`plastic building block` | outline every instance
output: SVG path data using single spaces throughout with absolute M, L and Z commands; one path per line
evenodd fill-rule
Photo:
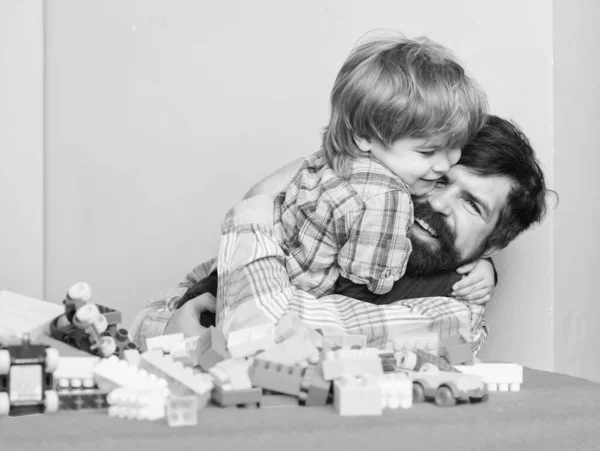
M 176 334 L 172 334 L 149 338 L 146 339 L 146 350 L 149 351 L 157 349 L 161 350 L 165 353 L 170 353 L 170 348 L 172 344 L 184 341 L 184 333 L 178 333 Z
M 325 334 L 323 338 L 327 341 L 333 346 L 347 347 L 351 348 L 355 347 L 360 348 L 366 348 L 366 335 L 355 335 L 347 334 L 349 335 L 337 334 Z
M 377 376 L 383 374 L 383 367 L 377 348 L 352 349 L 343 348 L 333 351 L 329 351 L 325 353 L 325 357 L 322 363 L 323 373 L 325 381 L 330 381 L 341 377 L 343 374 L 356 376 L 364 374 L 370 374 Z
M 125 350 L 132 349 L 138 349 L 137 345 L 133 342 L 129 336 L 127 329 L 123 328 L 119 328 L 113 324 L 103 333 L 103 337 L 109 337 L 113 339 L 116 345 L 116 348 L 114 354 L 118 356 L 119 358 L 123 358 L 123 354 Z
M 240 390 L 252 388 L 252 383 L 249 376 L 249 362 L 242 359 L 230 359 L 219 362 L 209 370 L 209 372 L 213 377 L 214 384 L 219 386 L 225 390 Z
M 254 407 L 252 406 L 260 407 L 262 399 L 262 390 L 259 388 L 253 388 L 241 390 L 224 390 L 216 385 L 212 393 L 212 397 L 213 403 L 221 407 L 229 407 L 233 406 L 240 407 Z
M 43 345 L 30 343 L 29 334 L 25 334 L 20 344 L 9 345 L 0 347 L 0 415 L 18 416 L 39 413 L 48 413 L 57 412 L 59 405 L 59 399 L 54 387 L 53 375 L 59 363 L 59 355 L 56 349 Z
M 440 356 L 446 359 L 451 365 L 472 364 L 473 360 L 473 354 L 471 346 L 462 336 L 442 340 Z
M 331 381 L 326 381 L 323 377 L 322 363 L 310 366 L 305 370 L 298 397 L 301 405 L 310 406 L 326 406 L 332 387 Z
M 275 363 L 280 363 L 286 365 L 294 365 L 305 361 L 314 364 L 318 362 L 320 358 L 318 348 L 304 335 L 300 334 L 296 334 L 284 340 L 257 356 L 260 358 Z
M 275 328 L 275 340 L 277 344 L 295 335 L 299 335 L 305 337 L 310 342 L 316 346 L 320 346 L 322 335 L 314 329 L 303 322 L 298 316 L 298 315 L 292 312 L 286 312 L 278 321 Z
M 164 417 L 167 398 L 169 394 L 168 389 L 164 388 L 149 388 L 127 387 L 121 387 L 110 392 L 107 396 L 107 401 L 109 405 L 108 414 L 113 417 L 143 420 L 156 420 Z
M 482 378 L 478 376 L 447 372 L 443 371 L 437 372 L 417 372 L 409 370 L 402 370 L 413 383 L 413 403 L 418 403 L 428 400 L 433 400 L 436 405 L 443 407 L 453 406 L 458 402 L 483 402 L 488 400 L 488 392 Z
M 168 424 L 170 427 L 193 426 L 198 425 L 198 413 L 197 400 L 196 396 L 190 395 L 192 396 L 171 396 L 167 399 L 166 410 L 166 415 Z
M 58 391 L 59 403 L 59 410 L 74 410 L 103 409 L 108 408 L 107 396 L 108 392 L 97 389 L 82 389 L 78 390 Z
M 124 360 L 119 359 L 115 355 L 105 359 L 101 359 L 94 369 L 94 378 L 98 387 L 103 390 L 108 391 L 121 387 L 132 386 L 148 388 L 163 388 L 167 386 L 167 381 L 161 379 L 155 375 L 141 370 L 137 367 L 129 364 Z
M 412 406 L 413 396 L 413 384 L 406 374 L 400 373 L 387 373 L 380 376 L 377 380 L 381 390 L 381 397 L 382 408 L 396 409 L 400 407 L 404 409 L 410 408 Z
M 138 349 L 127 349 L 123 351 L 123 360 L 124 360 L 131 366 L 135 366 L 135 367 L 139 366 L 139 364 L 141 357 Z
M 382 398 L 381 389 L 377 382 L 377 377 L 370 374 L 366 374 L 361 376 L 343 375 L 338 379 L 333 382 L 334 390 L 334 406 L 338 414 L 345 416 L 355 416 L 378 415 L 382 415 Z
M 280 393 L 296 396 L 299 394 L 305 370 L 297 366 L 289 366 L 270 362 L 255 358 L 249 370 L 249 374 L 253 386 L 269 390 Z
M 69 390 L 86 388 L 87 389 L 95 388 L 96 386 L 94 375 L 94 369 L 100 361 L 100 358 L 96 356 L 82 357 L 66 357 L 60 356 L 59 363 L 54 375 L 57 390 Z
M 69 381 L 73 380 L 75 384 L 77 380 L 82 381 L 81 386 L 85 385 L 84 381 L 89 379 L 94 380 L 94 369 L 100 361 L 99 357 L 90 355 L 89 357 L 68 357 L 60 356 L 58 366 L 54 374 L 54 379 L 57 381 L 65 380 Z M 69 382 L 69 386 L 75 388 L 71 382 Z M 56 384 L 64 386 L 64 382 Z
M 232 358 L 236 358 L 252 356 L 261 351 L 267 350 L 275 345 L 275 326 L 271 323 L 262 325 L 238 330 L 229 333 L 227 340 L 227 349 Z
M 193 393 L 197 395 L 198 399 L 198 408 L 204 407 L 210 398 L 210 392 L 213 387 L 213 383 L 209 375 L 200 373 L 194 374 L 193 368 L 185 367 L 179 362 L 174 361 L 170 355 L 164 355 L 159 351 L 147 351 L 141 355 L 141 359 L 139 367 L 166 380 L 171 393 L 175 395 L 186 395 Z
M 96 303 L 97 308 L 98 308 L 100 313 L 105 317 L 109 326 L 113 325 L 117 325 L 121 324 L 122 320 L 122 313 L 119 311 Z
M 403 334 L 393 339 L 393 350 L 397 352 L 398 351 L 408 350 L 413 351 L 420 350 L 439 357 L 440 340 L 438 332 L 423 332 L 421 333 L 411 333 Z
M 289 395 L 285 395 L 276 393 L 268 393 L 270 394 L 263 393 L 263 394 L 260 406 L 262 408 L 269 408 L 292 407 L 299 407 L 299 401 L 297 397 Z
M 80 389 L 92 389 L 97 387 L 95 381 L 93 377 L 86 378 L 70 377 L 63 377 L 61 378 L 55 378 L 56 384 L 56 390 L 63 391 L 67 390 Z
M 474 374 L 482 377 L 487 386 L 488 391 L 504 391 L 519 392 L 523 379 L 523 366 L 512 363 L 477 363 L 473 365 L 457 366 L 457 370 L 465 374 Z
M 223 334 L 217 329 L 211 326 L 197 340 L 196 345 L 196 349 L 192 355 L 192 358 L 197 366 L 200 366 L 204 371 L 208 371 L 213 366 L 219 362 L 230 358 L 231 357 L 227 349 L 227 345 Z

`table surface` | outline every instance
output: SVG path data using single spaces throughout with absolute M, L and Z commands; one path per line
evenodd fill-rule
M 411 409 L 386 410 L 382 416 L 366 417 L 339 417 L 333 407 L 286 407 L 251 409 L 208 407 L 200 411 L 198 425 L 194 427 L 170 428 L 165 420 L 152 422 L 111 418 L 105 411 L 64 412 L 0 419 L 0 450 L 78 450 L 124 450 L 137 449 L 141 451 L 200 449 L 212 450 L 253 449 L 281 451 L 323 449 L 363 450 L 384 449 L 459 449 L 496 450 L 536 449 L 553 450 L 600 449 L 600 384 L 564 375 L 533 370 L 525 368 L 522 391 L 515 393 L 491 393 L 488 403 L 441 408 L 429 403 L 416 405 Z

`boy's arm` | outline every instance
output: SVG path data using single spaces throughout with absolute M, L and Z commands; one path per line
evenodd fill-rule
M 445 338 L 463 334 L 472 344 L 474 350 L 478 350 L 487 334 L 483 306 L 472 306 L 447 298 L 427 298 L 397 302 L 391 305 L 379 306 L 336 295 L 317 298 L 292 286 L 285 265 L 284 254 L 273 229 L 273 209 L 270 200 L 257 197 L 243 202 L 228 212 L 222 228 L 223 233 L 219 254 L 219 285 L 217 301 L 217 327 L 226 335 L 231 331 L 267 323 L 275 323 L 285 312 L 294 312 L 306 323 L 313 327 L 336 333 L 366 335 L 368 346 L 383 348 L 397 335 L 408 332 L 437 331 Z
M 336 231 L 338 242 L 345 242 L 338 255 L 338 264 L 341 276 L 358 284 L 364 284 L 372 293 L 380 295 L 390 291 L 395 281 L 404 275 L 407 262 L 412 248 L 407 232 L 413 221 L 413 212 L 411 196 L 408 192 L 399 190 L 384 193 L 372 197 L 365 202 L 362 211 L 354 218 L 346 216 L 336 221 Z

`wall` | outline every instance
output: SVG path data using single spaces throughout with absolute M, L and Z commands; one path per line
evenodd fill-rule
M 600 271 L 599 248 L 600 211 L 597 205 L 597 169 L 600 165 L 600 156 L 598 152 L 600 113 L 600 54 L 597 47 L 600 37 L 598 22 L 600 15 L 600 4 L 592 0 L 572 2 L 554 0 L 554 86 L 555 106 L 554 110 L 556 187 L 561 197 L 554 228 L 555 245 L 554 284 L 556 321 L 554 327 L 556 355 L 555 366 L 556 371 L 574 374 L 600 382 L 600 355 L 598 351 L 600 332 L 597 322 L 600 317 L 600 304 L 597 299 L 595 281 Z
M 369 29 L 393 27 L 411 36 L 425 34 L 453 49 L 488 92 L 494 113 L 513 118 L 526 130 L 552 180 L 552 9 L 546 0 L 513 0 L 497 3 L 468 0 L 457 2 L 427 1 L 309 1 L 292 4 L 272 0 L 251 2 L 141 1 L 83 2 L 79 0 L 47 1 L 46 20 L 46 194 L 47 216 L 46 239 L 47 299 L 60 300 L 71 282 L 87 279 L 95 291 L 95 301 L 121 308 L 128 323 L 145 302 L 172 287 L 192 266 L 216 253 L 222 215 L 256 180 L 292 158 L 317 150 L 328 113 L 328 95 L 336 72 L 356 39 Z M 492 335 L 487 346 L 486 355 L 547 369 L 552 367 L 552 258 L 550 221 L 522 238 L 497 259 L 502 281 L 490 315 Z
M 44 250 L 44 207 L 43 188 L 44 184 L 43 119 L 43 58 L 44 40 L 42 0 L 22 0 L 16 1 L 0 2 L 0 188 L 0 204 L 2 215 L 0 222 L 0 288 L 38 298 L 43 297 L 44 274 L 43 270 Z

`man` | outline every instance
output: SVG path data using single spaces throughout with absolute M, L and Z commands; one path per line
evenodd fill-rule
M 223 236 L 219 256 L 219 278 L 217 314 L 219 328 L 225 333 L 241 328 L 275 321 L 287 311 L 296 312 L 308 325 L 341 333 L 365 334 L 370 346 L 385 347 L 395 334 L 418 329 L 438 330 L 445 336 L 461 334 L 472 342 L 474 349 L 479 349 L 487 333 L 483 306 L 437 297 L 404 300 L 387 305 L 376 305 L 337 295 L 317 299 L 291 285 L 282 260 L 283 252 L 273 231 L 273 204 L 270 196 L 256 196 L 244 201 L 229 212 L 223 226 Z M 515 125 L 491 115 L 477 137 L 465 147 L 460 161 L 426 198 L 415 201 L 415 225 L 411 233 L 413 248 L 407 271 L 416 275 L 442 271 L 480 257 L 493 255 L 505 247 L 523 231 L 542 220 L 546 212 L 547 191 L 543 174 L 527 139 Z M 198 315 L 203 309 L 215 310 L 207 296 L 198 298 L 174 314 L 166 328 L 162 329 L 172 312 L 163 312 L 159 319 L 156 310 L 140 314 L 133 328 L 134 337 L 141 345 L 148 336 L 182 330 L 189 335 L 199 334 Z M 191 286 L 194 282 L 190 280 L 181 286 Z

